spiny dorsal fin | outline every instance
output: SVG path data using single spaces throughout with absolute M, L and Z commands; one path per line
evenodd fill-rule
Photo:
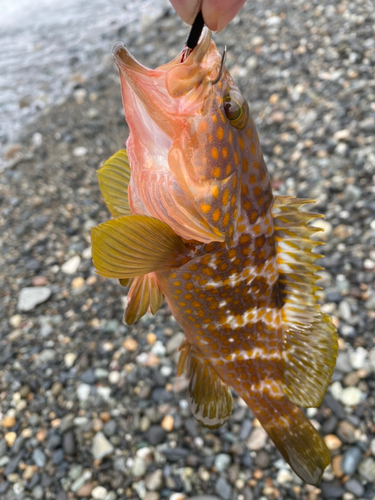
M 229 387 L 223 383 L 209 361 L 198 352 L 199 351 L 186 342 L 180 348 L 181 352 L 177 372 L 179 376 L 186 370 L 189 379 L 188 398 L 190 409 L 194 417 L 198 422 L 207 427 L 213 429 L 217 428 L 222 425 L 231 415 L 233 407 L 233 402 L 231 393 Z
M 141 215 L 132 215 L 116 218 L 101 224 L 92 229 L 92 256 L 94 265 L 101 276 L 112 278 L 124 279 L 137 277 L 158 270 L 168 269 L 174 265 L 180 256 L 186 252 L 186 247 L 183 241 L 167 224 L 154 218 Z
M 137 321 L 149 310 L 154 315 L 160 307 L 163 301 L 163 295 L 159 287 L 154 273 L 150 273 L 143 276 L 137 277 L 134 279 L 128 294 L 128 300 L 124 316 L 125 322 L 130 325 Z
M 130 180 L 130 168 L 127 153 L 125 149 L 121 149 L 115 154 L 107 160 L 101 168 L 97 172 L 100 189 L 108 209 L 114 218 L 126 215 L 130 215 L 130 211 L 128 201 L 128 187 Z
M 309 237 L 320 229 L 306 225 L 309 221 L 322 216 L 305 212 L 299 212 L 299 208 L 313 201 L 286 197 L 276 197 L 273 206 L 274 223 L 280 273 L 279 282 L 284 301 L 282 311 L 283 327 L 285 338 L 284 363 L 284 390 L 291 402 L 303 407 L 318 406 L 324 396 L 334 368 L 337 354 L 337 337 L 336 330 L 328 315 L 322 313 L 317 302 L 316 291 L 320 289 L 314 284 L 320 277 L 315 274 L 320 268 L 312 263 L 321 255 L 311 252 L 320 242 L 310 240 Z

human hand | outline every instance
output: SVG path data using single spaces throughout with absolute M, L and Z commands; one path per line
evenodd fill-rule
M 208 28 L 214 31 L 219 32 L 224 29 L 240 10 L 247 0 L 170 0 L 171 4 L 183 21 L 184 21 L 188 24 L 192 25 L 199 11 L 201 10 L 204 21 Z

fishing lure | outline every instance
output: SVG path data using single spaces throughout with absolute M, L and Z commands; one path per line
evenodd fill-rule
M 205 29 L 195 48 L 182 59 L 182 52 L 170 62 L 154 70 L 148 69 L 134 59 L 122 43 L 115 44 L 114 57 L 119 69 L 125 113 L 130 132 L 126 147 L 108 160 L 98 172 L 100 187 L 113 219 L 92 229 L 93 261 L 98 273 L 104 277 L 120 279 L 122 284 L 130 286 L 125 320 L 132 324 L 148 310 L 155 314 L 165 297 L 171 311 L 185 332 L 186 338 L 180 348 L 179 374 L 186 372 L 189 379 L 188 395 L 191 412 L 206 427 L 217 428 L 229 418 L 233 404 L 230 386 L 246 402 L 285 459 L 304 481 L 317 485 L 331 458 L 323 439 L 298 407 L 314 407 L 319 405 L 325 393 L 334 368 L 337 351 L 336 331 L 329 317 L 320 311 L 316 296 L 319 267 L 313 263 L 320 256 L 312 251 L 319 243 L 309 238 L 318 230 L 308 223 L 320 215 L 299 210 L 313 200 L 274 196 L 255 127 L 248 105 L 226 69 L 209 30 Z

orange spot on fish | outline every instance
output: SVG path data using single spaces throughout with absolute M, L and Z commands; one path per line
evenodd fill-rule
M 248 200 L 244 202 L 243 207 L 246 211 L 250 209 L 252 205 L 251 206 L 250 200 L 249 202 Z
M 174 284 L 174 286 L 180 286 L 181 284 L 181 282 L 177 281 L 175 281 Z
M 250 150 L 253 155 L 257 154 L 256 153 L 256 147 L 254 143 L 251 143 Z
M 215 244 L 211 242 L 212 243 L 205 244 L 205 251 L 208 253 L 213 251 L 215 247 Z
M 222 156 L 225 160 L 228 156 L 228 149 L 227 147 L 223 147 L 221 151 L 222 152 Z
M 224 137 L 224 131 L 223 127 L 219 127 L 217 130 L 217 138 L 218 140 L 222 140 Z
M 226 188 L 223 194 L 222 201 L 222 202 L 225 207 L 228 203 L 229 197 L 229 190 L 227 189 Z
M 217 116 L 216 115 L 212 115 L 212 120 L 215 124 L 217 121 Z
M 233 134 L 232 130 L 229 130 L 228 135 L 228 143 L 231 145 L 233 141 Z
M 262 248 L 263 247 L 265 243 L 265 239 L 264 235 L 260 235 L 262 236 L 258 236 L 255 240 L 255 243 L 258 248 Z M 257 226 L 254 226 L 254 231 L 255 229 L 255 227 L 259 228 L 258 224 Z
M 189 280 L 191 278 L 191 274 L 189 273 L 184 273 L 182 276 L 184 280 Z
M 211 205 L 207 204 L 203 204 L 205 203 L 201 204 L 201 209 L 204 213 L 208 213 L 211 209 Z
M 219 195 L 219 189 L 217 185 L 213 185 L 211 189 L 212 194 L 216 199 Z
M 243 172 L 244 171 L 246 174 L 248 171 L 248 161 L 246 157 L 244 157 L 242 161 Z
M 232 168 L 230 164 L 228 163 L 226 166 L 226 173 L 228 176 L 231 172 Z
M 256 210 L 252 210 L 249 215 L 249 218 L 250 222 L 254 223 L 257 219 L 258 218 L 258 214 Z
M 179 305 L 182 307 L 186 307 L 186 302 L 179 302 Z
M 215 167 L 212 172 L 214 177 L 219 178 L 221 174 L 221 172 L 220 167 Z
M 220 214 L 220 209 L 216 209 L 213 213 L 212 218 L 214 222 L 217 222 L 220 218 L 221 212 Z
M 242 184 L 241 188 L 241 192 L 242 196 L 244 196 L 248 195 L 248 188 L 246 184 Z
M 202 122 L 201 120 L 198 126 L 198 131 L 201 132 L 207 132 L 208 128 L 208 125 L 206 120 L 202 120 Z
M 194 297 L 193 296 L 190 292 L 189 294 L 185 294 L 184 297 L 186 300 L 190 300 Z
M 232 208 L 235 204 L 236 200 L 236 196 L 234 193 L 231 198 L 231 202 L 230 203 Z
M 242 137 L 240 137 L 238 138 L 240 149 L 243 150 L 245 145 L 244 141 Z
M 250 236 L 247 234 L 243 235 L 241 235 L 239 239 L 240 244 L 246 244 L 250 242 Z
M 257 181 L 256 176 L 253 174 L 252 173 L 249 177 L 249 181 L 251 184 L 255 184 Z
M 235 189 L 237 185 L 237 177 L 235 174 L 233 177 L 233 189 Z
M 185 289 L 188 290 L 192 290 L 194 286 L 192 283 L 186 283 L 185 285 Z
M 234 162 L 237 167 L 239 163 L 239 155 L 237 151 L 235 151 L 234 154 Z
M 253 135 L 253 132 L 251 127 L 249 127 L 246 129 L 246 133 L 248 137 L 249 138 L 251 139 Z
M 261 188 L 258 186 L 254 188 L 254 192 L 255 196 L 260 196 L 261 194 Z
M 260 167 L 260 163 L 258 161 L 254 161 L 253 164 L 253 168 L 255 169 L 259 169 Z

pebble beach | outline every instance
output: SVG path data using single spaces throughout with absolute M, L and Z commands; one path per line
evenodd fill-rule
M 231 24 L 214 39 L 220 50 L 227 45 L 226 67 L 249 102 L 276 194 L 316 199 L 313 211 L 326 216 L 318 222 L 324 244 L 319 296 L 323 311 L 330 314 L 339 332 L 339 355 L 330 386 L 320 408 L 305 411 L 324 438 L 333 458 L 319 487 L 304 484 L 291 470 L 245 404 L 234 394 L 234 411 L 229 421 L 216 431 L 204 428 L 193 419 L 187 403 L 187 379 L 176 375 L 178 348 L 185 335 L 164 304 L 155 317 L 148 313 L 131 327 L 122 322 L 127 289 L 96 274 L 91 260 L 90 229 L 110 217 L 100 193 L 95 172 L 107 158 L 124 146 L 129 132 L 124 118 L 117 70 L 109 57 L 112 44 L 121 38 L 135 57 L 145 65 L 153 68 L 170 60 L 183 48 L 188 29 L 169 7 L 111 34 L 103 65 L 90 76 L 75 73 L 65 98 L 54 104 L 49 104 L 4 147 L 0 176 L 0 500 L 81 499 L 118 500 L 286 500 L 375 499 L 375 27 L 375 3 L 371 0 L 348 1 L 260 0 L 248 2 Z

